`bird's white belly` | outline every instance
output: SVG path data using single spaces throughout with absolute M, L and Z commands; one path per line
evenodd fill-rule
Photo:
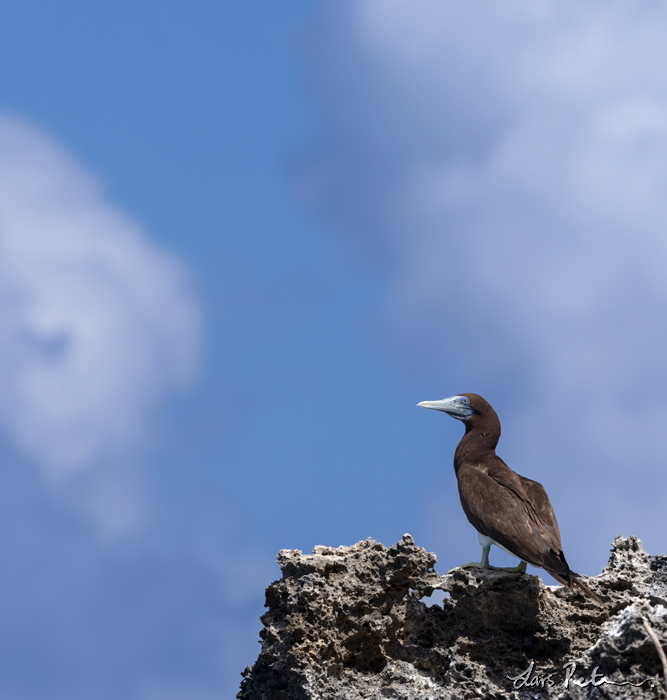
M 494 545 L 506 553 L 513 557 L 518 558 L 518 557 L 503 546 L 498 543 L 494 540 L 489 537 L 478 532 L 478 540 L 481 546 L 484 547 L 491 545 Z

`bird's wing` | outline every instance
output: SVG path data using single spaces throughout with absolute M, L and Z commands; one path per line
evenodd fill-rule
M 500 464 L 487 473 L 472 466 L 462 467 L 458 475 L 459 490 L 463 508 L 470 522 L 480 533 L 489 537 L 523 560 L 548 571 L 553 571 L 569 579 L 570 570 L 563 556 L 557 524 L 547 494 L 539 483 L 518 476 L 499 460 Z
M 517 474 L 520 481 L 527 499 L 531 503 L 540 522 L 544 527 L 551 531 L 554 544 L 557 544 L 558 550 L 562 549 L 560 532 L 556 517 L 545 489 L 540 483 Z

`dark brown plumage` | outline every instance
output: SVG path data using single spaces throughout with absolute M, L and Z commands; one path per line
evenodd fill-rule
M 488 553 L 490 544 L 495 544 L 525 562 L 546 570 L 559 582 L 572 588 L 578 587 L 599 604 L 604 605 L 600 598 L 579 580 L 579 575 L 570 569 L 563 553 L 558 523 L 546 491 L 540 483 L 519 475 L 509 468 L 495 452 L 501 430 L 497 414 L 488 402 L 476 394 L 461 394 L 441 401 L 425 402 L 418 405 L 443 411 L 465 423 L 465 434 L 455 450 L 454 464 L 462 507 L 468 519 L 478 532 L 484 549 L 482 562 L 478 566 L 488 566 Z

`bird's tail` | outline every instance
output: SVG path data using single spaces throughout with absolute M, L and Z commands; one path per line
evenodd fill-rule
M 570 570 L 568 580 L 555 573 L 549 572 L 554 578 L 562 584 L 567 586 L 573 589 L 577 588 L 581 589 L 584 593 L 600 605 L 604 607 L 608 607 L 608 604 L 602 601 L 600 597 L 589 588 L 579 579 L 580 575 L 571 571 Z

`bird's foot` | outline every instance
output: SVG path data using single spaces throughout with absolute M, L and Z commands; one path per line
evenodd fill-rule
M 476 568 L 485 569 L 494 568 L 487 564 L 486 565 L 482 562 L 470 562 L 465 564 L 457 566 L 447 572 L 449 575 L 458 569 L 465 568 Z
M 491 565 L 487 562 L 481 561 L 483 562 L 471 562 L 458 566 L 447 572 L 449 574 L 461 568 L 470 568 L 474 567 L 476 568 L 519 573 L 526 573 L 527 565 L 523 560 L 517 567 L 498 567 Z
M 501 571 L 521 573 L 526 573 L 527 565 L 526 561 L 521 561 L 520 564 L 515 567 L 497 567 L 489 565 L 488 569 L 489 568 L 494 570 Z

